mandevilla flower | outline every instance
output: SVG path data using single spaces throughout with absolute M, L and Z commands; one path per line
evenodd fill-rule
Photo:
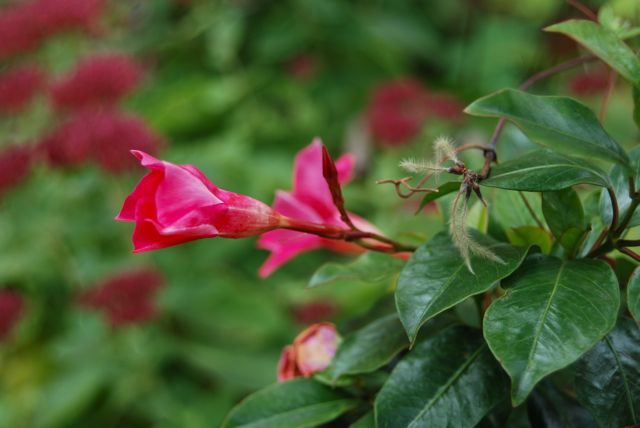
M 199 239 L 219 236 L 225 238 L 240 238 L 256 235 L 276 228 L 284 224 L 285 218 L 265 204 L 247 196 L 222 190 L 209 181 L 198 169 L 190 165 L 178 165 L 159 160 L 141 151 L 131 151 L 149 171 L 125 201 L 117 220 L 136 222 L 133 236 L 134 252 L 148 251 L 171 246 Z
M 28 175 L 31 169 L 33 163 L 34 153 L 33 149 L 29 146 L 24 144 L 13 145 L 0 149 L 0 195 L 22 182 Z
M 39 67 L 30 65 L 23 65 L 0 74 L 0 113 L 9 114 L 13 114 L 18 113 L 24 109 L 35 96 L 45 83 L 44 73 Z
M 329 188 L 323 175 L 322 142 L 317 138 L 312 143 L 297 154 L 294 167 L 293 192 L 277 191 L 273 207 L 277 212 L 294 220 L 346 229 L 347 225 L 341 219 L 340 214 L 333 201 Z M 266 277 L 279 267 L 301 253 L 320 248 L 325 248 L 342 253 L 362 253 L 365 249 L 355 243 L 324 238 L 313 234 L 290 230 L 275 230 L 262 235 L 257 243 L 259 248 L 270 250 L 271 254 L 259 270 L 260 276 Z M 353 155 L 345 154 L 335 162 L 339 181 L 343 184 L 350 181 L 354 165 Z M 357 216 L 350 213 L 351 219 L 358 228 L 365 231 L 377 232 L 375 227 Z
M 281 382 L 300 376 L 309 377 L 315 373 L 322 371 L 328 366 L 335 355 L 340 338 L 336 331 L 335 325 L 326 322 L 312 325 L 297 335 L 292 345 L 289 345 L 284 348 L 279 361 L 277 375 L 278 381 Z

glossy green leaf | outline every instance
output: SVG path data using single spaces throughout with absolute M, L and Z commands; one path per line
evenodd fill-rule
M 224 428 L 240 427 L 263 428 L 276 428 L 287 427 L 294 428 L 313 427 L 332 420 L 344 413 L 356 407 L 360 402 L 328 387 L 320 384 L 311 379 L 300 378 L 285 382 L 272 385 L 252 394 L 242 401 L 231 411 L 223 425 Z
M 561 190 L 552 192 L 544 192 L 542 195 L 542 208 L 547 225 L 560 244 L 572 255 L 577 245 L 581 242 L 586 232 L 586 223 L 583 208 L 578 194 L 571 188 Z
M 399 362 L 376 398 L 374 409 L 377 427 L 382 428 L 423 427 L 473 427 L 493 408 L 508 397 L 508 380 L 476 331 L 465 327 L 455 326 L 446 329 L 434 336 L 422 341 Z
M 507 229 L 506 232 L 507 237 L 510 243 L 515 245 L 528 247 L 534 245 L 540 248 L 541 253 L 550 254 L 553 243 L 552 239 L 547 231 L 536 226 L 519 226 L 519 227 Z
M 547 191 L 560 190 L 578 184 L 586 183 L 608 188 L 609 184 L 608 176 L 603 171 L 583 160 L 564 155 L 548 150 L 539 150 L 527 154 L 519 158 L 498 164 L 492 168 L 490 177 L 480 183 L 484 186 L 514 190 L 527 191 Z
M 452 181 L 441 184 L 437 187 L 438 192 L 430 192 L 425 195 L 420 204 L 419 208 L 416 212 L 420 212 L 428 203 L 438 199 L 451 193 L 458 191 L 460 188 L 461 182 Z
M 576 392 L 579 400 L 595 417 L 601 427 L 614 428 L 640 424 L 640 327 L 633 321 L 625 318 L 621 318 L 617 327 L 612 331 L 590 351 L 584 355 L 576 365 Z
M 640 86 L 640 60 L 631 48 L 625 44 L 615 32 L 591 20 L 569 20 L 548 27 L 544 30 L 564 34 L 575 40 L 612 67 L 622 76 L 635 86 Z
M 532 95 L 518 90 L 504 89 L 479 99 L 467 107 L 465 111 L 472 115 L 488 117 L 503 117 L 512 121 L 519 127 L 537 144 L 559 151 L 577 156 L 594 157 L 629 166 L 629 158 L 622 148 L 608 135 L 599 122 L 592 110 L 572 98 L 553 96 L 542 96 Z
M 540 380 L 551 373 L 569 365 L 601 339 L 615 325 L 620 298 L 617 280 L 610 266 L 601 261 L 586 259 L 565 261 L 552 257 L 536 254 L 527 258 L 518 271 L 502 283 L 507 289 L 506 294 L 493 302 L 485 314 L 484 325 L 484 335 L 492 351 L 512 378 L 512 401 L 515 406 L 521 404 Z
M 410 346 L 397 315 L 393 314 L 375 321 L 350 335 L 345 338 L 338 348 L 337 352 L 327 370 L 328 376 L 334 381 L 345 375 L 365 373 L 371 372 L 385 365 L 403 349 Z
M 627 288 L 627 303 L 629 311 L 636 320 L 640 321 L 640 268 L 637 268 L 630 277 Z
M 393 278 L 398 274 L 405 264 L 403 260 L 385 254 L 373 252 L 369 252 L 364 254 L 354 261 L 348 264 L 328 263 L 324 265 L 316 271 L 310 280 L 308 286 L 310 288 L 343 281 L 356 281 L 370 284 L 391 283 Z
M 614 165 L 609 173 L 609 175 L 617 201 L 619 209 L 619 217 L 623 218 L 630 206 L 632 201 L 629 195 L 629 178 L 630 174 L 624 170 L 620 165 Z M 600 210 L 603 221 L 607 225 L 611 224 L 613 212 L 610 197 L 606 191 L 602 191 L 600 198 Z M 636 190 L 640 184 L 639 176 L 640 168 L 640 146 L 628 152 L 636 175 Z M 630 227 L 640 225 L 640 210 L 636 210 L 629 224 Z
M 531 409 L 531 414 L 535 416 L 539 421 L 533 428 L 540 426 L 548 428 L 596 428 L 597 424 L 593 416 L 572 397 L 556 386 L 551 379 L 545 379 L 536 387 L 531 396 L 521 407 L 527 407 Z
M 498 281 L 512 273 L 522 262 L 527 252 L 526 248 L 515 247 L 505 243 L 500 243 L 485 235 L 473 233 L 473 238 L 482 245 L 490 249 L 503 260 L 504 264 L 473 256 L 470 261 L 476 273 L 471 273 L 466 266 L 457 248 L 453 244 L 449 235 L 443 232 L 438 234 L 417 250 L 408 261 L 399 278 L 395 295 L 398 312 L 403 325 L 411 341 L 414 341 L 421 326 L 431 318 L 471 296 L 488 290 Z

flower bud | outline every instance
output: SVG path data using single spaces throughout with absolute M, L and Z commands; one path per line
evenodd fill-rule
M 300 376 L 309 377 L 315 373 L 322 371 L 329 365 L 336 352 L 339 340 L 334 324 L 325 322 L 312 325 L 299 334 L 295 339 L 292 345 L 286 346 L 283 350 L 278 367 L 278 381 L 280 382 Z
M 223 190 L 214 185 L 196 168 L 190 165 L 178 165 L 158 160 L 142 151 L 131 151 L 150 172 L 139 183 L 125 201 L 117 220 L 135 222 L 136 226 L 133 234 L 134 252 L 148 251 L 171 246 L 199 239 L 219 236 L 225 238 L 239 238 L 257 235 L 276 228 L 282 224 L 284 218 L 265 204 L 247 196 Z

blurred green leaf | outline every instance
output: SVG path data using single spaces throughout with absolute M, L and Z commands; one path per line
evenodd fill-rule
M 582 205 L 578 195 L 572 188 L 551 192 L 544 192 L 542 195 L 542 208 L 545 219 L 551 231 L 558 241 L 570 254 L 574 254 L 574 249 L 582 240 L 586 231 L 586 224 Z
M 636 320 L 640 321 L 640 268 L 636 268 L 630 278 L 627 287 L 627 305 L 629 310 L 632 315 Z
M 391 289 L 392 281 L 404 266 L 405 262 L 401 259 L 385 254 L 373 252 L 367 252 L 354 261 L 348 264 L 328 263 L 316 271 L 309 281 L 308 287 L 311 288 L 330 284 L 346 282 L 363 282 L 369 284 L 387 284 Z

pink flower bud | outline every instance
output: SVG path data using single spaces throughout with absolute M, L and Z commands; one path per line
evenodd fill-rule
M 154 301 L 155 296 L 159 288 L 163 285 L 164 281 L 160 273 L 151 267 L 132 271 L 122 272 L 108 278 L 93 288 L 78 295 L 77 300 L 79 304 L 102 311 L 108 319 L 111 325 L 115 327 L 127 324 L 138 323 L 152 319 L 157 312 Z
M 164 161 L 160 161 L 141 151 L 131 151 L 149 171 L 125 201 L 117 220 L 136 222 L 133 236 L 134 252 L 153 250 L 208 237 L 239 238 L 256 235 L 279 227 L 284 220 L 282 216 L 263 203 L 247 196 L 222 190 L 209 181 L 198 169 L 190 165 L 177 165 Z
M 293 345 L 286 346 L 283 350 L 278 366 L 278 381 L 280 382 L 300 376 L 309 377 L 315 373 L 322 371 L 329 365 L 336 352 L 339 340 L 335 325 L 326 322 L 312 325 L 300 333 L 294 340 Z

